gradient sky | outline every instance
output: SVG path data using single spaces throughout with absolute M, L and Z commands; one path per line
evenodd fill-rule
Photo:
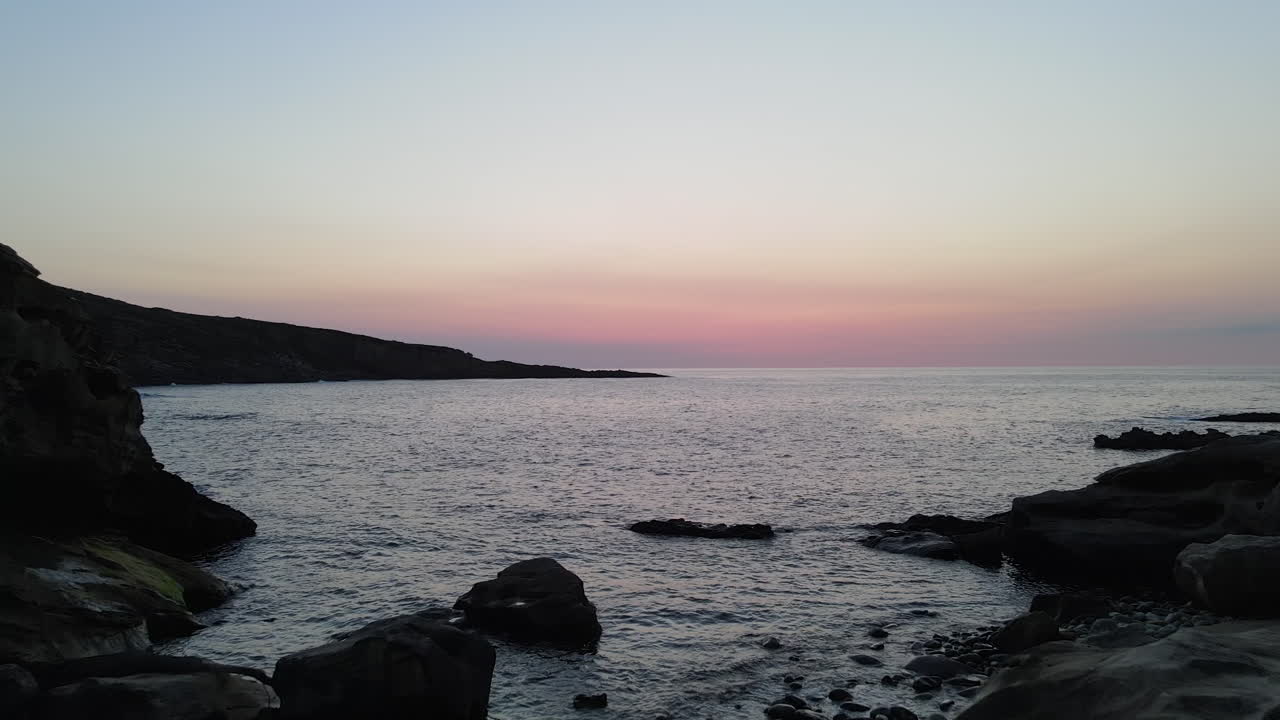
M 242 2 L 0 0 L 0 234 L 56 283 L 172 309 L 280 320 L 461 347 L 483 357 L 598 367 L 1108 364 L 1280 364 L 1280 3 L 1273 0 L 772 1 Z

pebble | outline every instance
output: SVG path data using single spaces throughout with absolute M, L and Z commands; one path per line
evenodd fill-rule
M 796 717 L 797 709 L 791 705 L 779 703 L 768 707 L 765 711 L 765 715 L 770 718 L 785 720 Z
M 840 709 L 852 712 L 864 712 L 872 709 L 868 706 L 855 702 L 845 702 L 840 704 Z
M 876 657 L 867 655 L 856 654 L 851 656 L 851 659 L 859 665 L 868 666 L 879 666 L 883 665 L 883 661 Z
M 837 702 L 851 700 L 853 695 L 849 691 L 842 688 L 837 688 L 831 690 L 828 694 L 829 699 Z
M 760 644 L 765 649 L 773 650 L 776 649 L 780 649 L 782 645 L 781 641 L 775 637 L 770 637 Z
M 880 627 L 870 629 L 867 633 L 867 635 L 873 638 L 885 638 L 889 636 L 889 634 L 885 629 Z

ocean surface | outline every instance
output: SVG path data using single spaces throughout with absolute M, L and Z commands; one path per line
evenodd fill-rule
M 673 370 L 669 379 L 407 381 L 143 388 L 147 436 L 161 461 L 209 495 L 244 511 L 258 522 L 258 535 L 208 559 L 208 567 L 243 590 L 225 606 L 201 616 L 210 628 L 161 649 L 271 669 L 278 658 L 381 618 L 451 604 L 473 585 L 520 559 L 550 555 L 582 577 L 605 630 L 597 654 L 568 653 L 499 643 L 490 717 L 506 720 L 570 717 L 575 693 L 608 692 L 611 705 L 591 718 L 716 718 L 759 717 L 762 706 L 784 693 L 783 674 L 806 675 L 804 694 L 821 695 L 855 677 L 871 684 L 853 689 L 855 699 L 869 705 L 905 694 L 878 686 L 883 670 L 859 668 L 847 656 L 865 647 L 870 622 L 897 622 L 883 654 L 889 666 L 910 656 L 910 644 L 938 632 L 1012 616 L 1046 586 L 1007 566 L 999 570 L 877 552 L 857 544 L 864 523 L 903 519 L 918 512 L 979 516 L 1005 510 L 1013 496 L 1082 486 L 1106 468 L 1164 455 L 1092 449 L 1091 438 L 1141 425 L 1157 431 L 1208 427 L 1187 419 L 1220 412 L 1280 409 L 1280 369 L 1111 368 L 1017 369 Z M 670 516 L 702 521 L 765 522 L 789 530 L 766 542 L 646 537 L 626 530 L 631 522 Z M 1216 423 L 1233 434 L 1280 427 Z M 783 641 L 781 651 L 759 647 L 771 635 Z

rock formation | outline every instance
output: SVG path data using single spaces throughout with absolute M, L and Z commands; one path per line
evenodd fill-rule
M 286 720 L 345 720 L 352 718 L 463 720 L 484 720 L 487 716 L 488 700 L 495 661 L 495 651 L 481 636 L 412 615 L 374 622 L 336 642 L 286 656 L 277 662 L 273 684 L 281 699 L 280 717 Z
M 552 558 L 538 558 L 515 563 L 502 571 L 493 579 L 477 583 L 455 603 L 454 608 L 463 612 L 467 623 L 480 629 L 497 632 L 521 641 L 542 642 L 568 647 L 589 647 L 598 640 L 602 632 L 594 606 L 586 597 L 582 580 Z
M 199 494 L 189 483 L 162 469 L 141 433 L 142 408 L 139 396 L 95 350 L 87 314 L 65 292 L 38 279 L 38 271 L 8 247 L 0 244 L 0 534 L 0 660 L 52 660 L 145 647 L 150 640 L 187 634 L 200 627 L 191 614 L 219 603 L 228 595 L 227 587 L 207 573 L 162 553 L 194 553 L 253 534 L 256 525 L 242 513 Z
M 1005 551 L 1037 571 L 1169 583 L 1174 557 L 1191 542 L 1208 543 L 1228 534 L 1280 535 L 1280 435 L 1251 435 L 1230 438 L 1193 450 L 1104 472 L 1088 487 L 1071 491 L 1052 491 L 1014 500 L 1005 536 Z
M 136 385 L 288 382 L 394 379 L 656 377 L 660 375 L 616 370 L 587 371 L 564 367 L 481 360 L 463 351 L 447 347 L 396 342 L 343 332 L 241 318 L 217 317 L 143 307 L 78 291 L 64 290 L 94 321 L 94 342 Z
M 728 525 L 721 523 L 712 524 L 689 521 L 683 518 L 675 518 L 666 520 L 652 520 L 637 522 L 630 526 L 630 530 L 642 534 L 672 536 L 684 536 L 717 539 L 766 539 L 775 536 L 771 526 L 767 524 L 740 524 Z
M 114 531 L 148 547 L 179 554 L 195 552 L 253 534 L 255 523 L 238 511 L 200 495 L 192 486 L 158 465 L 140 429 L 143 418 L 140 398 L 115 368 L 104 363 L 90 342 L 92 331 L 88 317 L 77 303 L 59 289 L 38 279 L 37 271 L 6 246 L 0 245 L 0 526 L 10 530 L 76 533 Z
M 1188 546 L 1178 555 L 1174 571 L 1179 590 L 1203 607 L 1221 614 L 1250 617 L 1280 617 L 1280 537 L 1263 537 L 1247 535 L 1228 535 L 1208 544 L 1194 543 Z
M 1138 427 L 1134 427 L 1113 438 L 1104 434 L 1096 435 L 1093 442 L 1095 447 L 1105 449 L 1136 450 L 1184 450 L 1200 447 L 1214 441 L 1230 437 L 1227 433 L 1210 428 L 1202 434 L 1194 431 L 1186 430 L 1176 433 L 1171 432 L 1157 433 Z
M 972 706 L 959 715 L 959 720 L 1008 720 L 1012 718 L 1036 718 L 1042 720 L 1202 720 L 1209 718 L 1268 720 L 1280 716 L 1280 702 L 1274 679 L 1280 672 L 1280 624 L 1254 621 L 1181 629 L 1166 638 L 1136 647 L 1112 650 L 1093 648 L 1070 642 L 1055 642 L 1041 645 L 1022 657 L 1019 665 L 999 671 L 982 690 Z

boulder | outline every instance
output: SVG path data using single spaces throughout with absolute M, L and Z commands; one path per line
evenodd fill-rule
M 973 668 L 965 664 L 944 655 L 925 655 L 915 657 L 905 665 L 905 669 L 918 675 L 947 679 L 960 675 L 967 675 L 973 672 Z
M 41 720 L 80 720 L 87 718 L 142 720 L 255 720 L 263 710 L 278 706 L 278 701 L 272 689 L 253 677 L 229 673 L 202 672 L 190 674 L 142 674 L 119 677 L 93 677 L 49 689 L 39 701 Z
M 1014 500 L 1005 534 L 1005 551 L 1026 567 L 1042 574 L 1083 576 L 1137 582 L 1169 583 L 1169 568 L 1180 551 L 1193 542 L 1211 542 L 1227 534 L 1280 534 L 1280 494 L 1275 490 L 1280 479 L 1280 435 L 1251 435 L 1228 438 L 1197 449 L 1103 472 L 1092 486 L 1072 491 L 1052 491 Z
M 39 687 L 33 675 L 24 668 L 15 664 L 0 665 L 0 717 L 8 717 L 12 718 L 21 717 L 25 707 L 36 697 Z
M 1246 535 L 1228 535 L 1208 544 L 1196 543 L 1189 545 L 1178 555 L 1175 567 L 1175 579 L 1181 591 L 1202 606 L 1220 614 L 1240 616 L 1280 617 L 1280 537 L 1265 537 Z
M 664 520 L 651 520 L 638 522 L 630 526 L 630 530 L 641 534 L 675 536 L 682 536 L 719 539 L 767 539 L 775 536 L 771 526 L 767 524 L 740 524 L 728 525 L 721 523 L 712 524 L 689 521 L 682 518 Z
M 484 630 L 502 633 L 519 641 L 544 642 L 562 646 L 579 647 L 593 645 L 600 637 L 602 630 L 598 620 L 595 606 L 587 599 L 581 579 L 553 559 L 544 557 L 518 562 L 501 571 L 495 579 L 477 583 L 455 603 L 454 608 L 462 611 L 468 624 Z
M 1047 613 L 1059 624 L 1067 624 L 1081 618 L 1093 618 L 1104 617 L 1113 610 L 1113 603 L 1104 593 L 1091 591 L 1077 591 L 1073 592 L 1039 594 L 1032 599 L 1029 610 L 1033 612 L 1040 611 Z
M 1184 450 L 1199 447 L 1231 436 L 1213 428 L 1206 430 L 1203 434 L 1188 430 L 1175 433 L 1171 432 L 1157 433 L 1138 427 L 1134 427 L 1113 438 L 1104 434 L 1097 435 L 1094 439 L 1094 446 L 1098 448 L 1128 450 Z
M 0 544 L 0 616 L 0 661 L 46 662 L 147 648 L 151 642 L 188 634 L 202 627 L 192 614 L 222 603 L 232 593 L 226 584 L 197 567 L 115 537 L 82 537 L 53 540 L 20 535 L 5 538 Z
M 960 555 L 958 545 L 945 536 L 930 532 L 906 532 L 899 534 L 890 534 L 882 536 L 865 538 L 859 542 L 876 549 L 887 552 L 947 560 L 958 559 Z
M 991 644 L 1005 653 L 1019 653 L 1041 644 L 1058 639 L 1060 635 L 1057 624 L 1053 617 L 1046 612 L 1034 611 L 1016 617 L 991 636 Z
M 435 720 L 483 720 L 487 715 L 489 692 L 495 660 L 494 649 L 480 636 L 454 627 L 411 615 L 375 622 L 335 642 L 289 655 L 276 662 L 273 684 L 280 698 L 280 717 L 286 720 L 344 720 L 355 717 L 388 720 L 428 718 Z
M 1138 647 L 1115 650 L 1098 649 L 1067 642 L 1046 643 L 1023 656 L 1021 664 L 998 672 L 981 690 L 974 703 L 959 716 L 959 720 L 1008 720 L 1015 717 L 1051 720 L 1271 720 L 1280 715 L 1280 698 L 1276 692 L 1275 678 L 1280 674 L 1280 624 L 1254 621 L 1182 629 L 1163 639 Z

